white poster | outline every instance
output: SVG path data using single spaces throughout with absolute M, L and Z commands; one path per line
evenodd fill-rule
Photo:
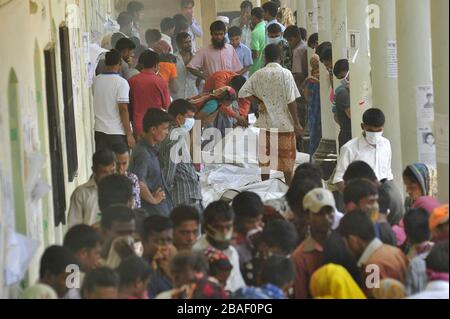
M 349 62 L 354 63 L 356 60 L 359 50 L 361 44 L 360 35 L 360 31 L 354 30 L 348 30 L 348 34 L 349 56 Z
M 387 58 L 386 64 L 387 72 L 386 70 L 387 78 L 398 78 L 398 60 L 397 49 L 397 45 L 396 41 L 387 41 L 387 51 L 386 60 Z
M 449 164 L 449 118 L 448 114 L 436 114 L 435 117 L 435 123 L 434 121 L 436 144 L 437 154 L 437 162 L 444 164 Z
M 432 85 L 421 85 L 416 87 L 416 105 L 417 127 L 418 159 L 421 163 L 429 164 L 436 167 L 436 146 L 435 137 L 432 128 L 433 128 L 434 114 L 433 89 Z

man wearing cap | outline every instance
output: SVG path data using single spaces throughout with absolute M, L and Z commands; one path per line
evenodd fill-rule
M 320 187 L 309 192 L 304 198 L 303 202 L 304 210 L 308 217 L 307 221 L 309 226 L 310 234 L 293 253 L 292 258 L 296 267 L 296 278 L 294 287 L 295 299 L 310 299 L 309 285 L 310 279 L 314 272 L 323 265 L 323 246 L 332 229 L 335 218 L 336 205 L 333 194 L 327 190 Z
M 437 242 L 449 238 L 449 206 L 450 205 L 446 204 L 435 209 L 430 217 L 429 221 L 429 225 L 432 235 L 432 241 Z

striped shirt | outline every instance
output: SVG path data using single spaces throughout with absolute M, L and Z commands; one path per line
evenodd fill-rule
M 165 179 L 175 207 L 184 204 L 190 205 L 202 199 L 199 178 L 196 172 L 190 155 L 189 148 L 186 137 L 186 132 L 182 129 L 172 126 L 167 139 L 160 144 L 160 162 L 163 175 Z M 171 158 L 171 153 L 173 153 L 177 158 Z

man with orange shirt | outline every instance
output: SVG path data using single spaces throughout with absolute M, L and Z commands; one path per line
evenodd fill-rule
M 244 77 L 235 72 L 231 71 L 219 71 L 212 74 L 206 81 L 204 88 L 204 92 L 209 92 L 228 86 L 232 87 L 238 93 L 244 84 L 245 84 L 246 80 Z M 250 110 L 250 103 L 247 99 L 243 98 L 244 99 L 238 99 L 239 110 L 236 110 L 231 106 L 220 105 L 220 114 L 232 122 L 236 122 L 237 126 L 248 127 L 248 122 L 247 118 Z

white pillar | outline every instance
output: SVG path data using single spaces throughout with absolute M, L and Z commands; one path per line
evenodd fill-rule
M 438 180 L 439 200 L 448 204 L 449 198 L 449 164 L 448 141 L 449 137 L 448 132 L 449 96 L 448 88 L 449 86 L 449 41 L 448 37 L 449 23 L 449 0 L 431 0 L 431 24 L 432 46 L 433 73 L 434 93 L 435 117 L 435 133 L 437 140 L 437 158 Z M 446 130 L 441 126 L 446 125 Z
M 297 26 L 306 28 L 306 23 L 307 19 L 306 14 L 306 0 L 296 0 L 297 19 Z
M 331 4 L 331 22 L 332 34 L 333 56 L 333 63 L 335 63 L 341 59 L 345 59 L 348 57 L 347 52 L 347 0 L 333 0 Z M 340 81 L 334 77 L 333 77 L 334 85 L 335 89 L 338 85 L 339 87 Z
M 419 161 L 419 147 L 418 142 L 419 130 L 418 126 L 431 125 L 430 123 L 427 124 L 419 123 L 417 119 L 417 101 L 416 94 L 418 86 L 426 86 L 432 85 L 431 52 L 431 34 L 430 11 L 430 4 L 429 0 L 397 0 L 396 5 L 398 56 L 399 78 L 398 77 L 400 112 L 402 155 L 403 167 L 409 164 L 414 163 Z M 423 106 L 424 102 L 419 101 L 418 105 Z M 448 30 L 440 30 L 439 33 L 444 33 Z
M 331 86 L 328 72 L 321 62 L 320 65 L 320 73 L 321 95 L 321 111 L 322 133 L 322 138 L 328 140 L 337 140 L 337 138 L 333 115 L 331 108 L 330 96 Z M 331 0 L 317 0 L 317 7 L 316 11 L 318 14 L 317 20 L 322 21 L 319 31 L 319 43 L 332 40 L 331 33 L 331 25 L 328 23 L 331 19 Z
M 369 42 L 369 32 L 367 24 L 367 17 L 366 10 L 368 6 L 368 0 L 347 0 L 347 29 L 348 37 L 347 41 L 350 67 L 350 92 L 351 102 L 352 124 L 352 135 L 355 137 L 361 135 L 361 129 L 362 115 L 367 109 L 372 107 L 372 92 L 370 74 L 370 58 L 368 40 Z
M 374 7 L 370 11 L 373 16 L 373 20 L 371 20 L 370 37 L 372 75 L 373 103 L 374 107 L 380 108 L 386 115 L 386 120 L 384 135 L 391 142 L 392 152 L 392 169 L 398 188 L 403 189 L 402 176 L 403 167 L 402 162 L 400 117 L 397 66 L 396 41 L 396 14 L 395 1 L 389 0 L 370 0 L 370 5 Z

